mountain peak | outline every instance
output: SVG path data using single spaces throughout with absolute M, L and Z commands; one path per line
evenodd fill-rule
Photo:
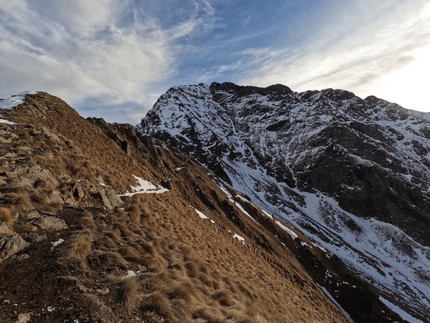
M 234 92 L 241 96 L 244 96 L 252 94 L 257 94 L 266 95 L 270 93 L 276 93 L 280 95 L 283 94 L 291 94 L 294 92 L 290 88 L 286 86 L 281 84 L 277 84 L 266 87 L 246 86 L 237 85 L 233 83 L 227 82 L 221 83 L 213 82 L 210 86 L 211 90 L 215 92 L 220 91 L 228 92 L 230 93 Z
M 265 88 L 236 85 L 232 83 L 211 83 L 209 94 L 206 87 L 200 96 L 190 93 L 185 88 L 173 98 L 166 92 L 138 127 L 142 133 L 160 139 L 166 144 L 189 154 L 261 208 L 301 229 L 307 235 L 341 258 L 354 270 L 377 289 L 383 299 L 398 298 L 404 300 L 395 305 L 421 318 L 430 306 L 430 270 L 430 258 L 427 251 L 430 247 L 430 232 L 422 227 L 430 227 L 430 130 L 430 114 L 405 109 L 395 104 L 373 97 L 363 99 L 348 91 L 335 89 L 297 93 L 282 85 L 275 85 Z M 414 306 L 404 305 L 414 303 L 418 298 L 421 305 Z

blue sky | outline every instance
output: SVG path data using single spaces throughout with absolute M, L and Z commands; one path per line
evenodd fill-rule
M 81 115 L 102 117 L 111 122 L 127 122 L 136 124 L 168 88 L 175 85 L 220 82 L 228 81 L 244 85 L 266 86 L 281 82 L 296 91 L 330 88 L 347 89 L 362 97 L 373 95 L 398 103 L 407 108 L 430 112 L 430 103 L 426 95 L 430 81 L 430 2 L 421 0 L 283 0 L 180 0 L 13 0 L 0 0 L 0 97 L 7 97 L 25 90 L 42 90 L 61 97 L 74 107 Z

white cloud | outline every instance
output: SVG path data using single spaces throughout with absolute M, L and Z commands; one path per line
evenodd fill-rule
M 421 76 L 425 73 L 429 73 L 429 56 L 420 54 L 430 43 L 430 5 L 422 1 L 411 1 L 407 3 L 396 1 L 380 1 L 376 6 L 372 2 L 362 1 L 334 14 L 321 23 L 314 31 L 315 36 L 308 39 L 297 47 L 252 49 L 244 51 L 246 59 L 242 58 L 238 68 L 233 63 L 231 68 L 237 68 L 242 74 L 240 83 L 255 84 L 264 86 L 276 83 L 283 83 L 298 91 L 331 87 L 348 89 L 362 96 L 376 94 L 388 100 L 394 100 L 399 97 L 395 95 L 399 88 L 403 88 L 403 104 L 407 103 L 406 96 L 420 95 L 415 90 Z M 396 79 L 396 85 L 391 92 L 386 86 L 387 81 Z M 427 66 L 426 70 L 414 68 L 414 73 L 405 72 L 410 68 L 417 66 Z M 410 75 L 402 79 L 401 75 Z M 422 109 L 423 105 L 414 107 Z
M 200 28 L 210 28 L 203 24 L 201 14 L 190 12 L 178 21 L 173 20 L 164 25 L 143 6 L 137 7 L 133 1 L 95 0 L 18 0 L 12 1 L 0 0 L 0 75 L 0 97 L 6 97 L 26 89 L 42 90 L 58 96 L 74 106 L 85 110 L 85 104 L 103 116 L 118 112 L 113 106 L 119 107 L 128 113 L 143 116 L 145 112 L 143 106 L 140 113 L 136 113 L 137 105 L 153 105 L 154 85 L 167 79 L 174 72 L 177 49 L 174 42 L 179 38 L 191 34 Z M 203 8 L 211 16 L 210 7 L 203 3 Z M 122 120 L 135 122 L 122 114 Z M 162 3 L 152 2 L 159 10 Z M 113 110 L 103 112 L 103 107 Z M 195 10 L 201 10 L 201 6 Z
M 124 1 L 122 5 L 115 1 L 111 0 L 75 0 L 71 1 L 67 0 L 38 0 L 36 1 L 27 1 L 27 5 L 29 9 L 36 12 L 44 17 L 61 25 L 67 30 L 82 37 L 90 37 L 98 31 L 102 30 L 111 24 L 115 24 L 119 13 L 123 11 L 124 5 L 128 1 Z
M 144 115 L 161 93 L 176 82 L 196 82 L 226 81 L 265 86 L 276 83 L 283 83 L 298 91 L 331 87 L 350 89 L 361 96 L 373 94 L 395 101 L 400 89 L 408 89 L 414 84 L 409 80 L 429 67 L 426 48 L 430 43 L 430 5 L 423 0 L 394 0 L 364 1 L 326 0 L 309 6 L 292 0 L 288 6 L 272 8 L 279 16 L 265 25 L 266 20 L 251 11 L 261 9 L 257 2 L 241 8 L 241 1 L 209 0 L 142 0 L 117 1 L 113 0 L 0 0 L 0 97 L 7 97 L 25 90 L 42 90 L 61 97 L 86 116 L 104 116 L 110 121 L 125 121 L 134 123 Z M 293 10 L 296 4 L 300 5 L 300 16 L 290 11 L 280 14 L 280 10 Z

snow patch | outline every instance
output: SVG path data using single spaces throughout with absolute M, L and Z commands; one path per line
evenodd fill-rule
M 200 218 L 205 219 L 209 219 L 205 214 L 198 210 L 192 207 L 196 212 L 199 216 Z
M 282 224 L 282 223 L 277 220 L 274 222 L 283 230 L 288 233 L 293 240 L 294 240 L 298 238 L 297 234 L 296 234 L 291 230 Z
M 35 94 L 38 92 L 32 91 L 25 91 L 18 94 L 5 99 L 0 99 L 0 109 L 10 109 L 20 104 L 24 103 L 25 99 L 25 96 L 28 94 Z
M 323 291 L 330 300 L 343 312 L 346 317 L 351 318 L 350 316 L 341 306 L 332 296 L 327 290 L 326 288 L 318 284 L 317 284 L 319 288 Z
M 169 190 L 161 186 L 156 186 L 152 184 L 152 183 L 141 178 L 137 176 L 133 175 L 136 180 L 137 180 L 139 185 L 135 187 L 131 186 L 132 192 L 128 192 L 123 194 L 118 195 L 119 197 L 126 196 L 133 196 L 137 194 L 154 193 L 164 193 L 169 191 Z
M 246 239 L 241 236 L 235 233 L 234 233 L 230 230 L 228 230 L 228 233 L 232 235 L 233 238 L 237 239 L 241 242 L 245 244 L 246 244 L 245 240 Z
M 8 124 L 11 125 L 15 125 L 15 123 L 7 120 L 1 119 L 0 118 L 0 123 Z
M 127 273 L 125 277 L 123 278 L 128 278 L 133 277 L 137 275 L 133 270 L 127 270 Z
M 402 319 L 407 321 L 411 323 L 423 323 L 423 321 L 417 319 L 407 313 L 397 306 L 393 304 L 384 298 L 383 297 L 379 297 L 379 300 L 383 303 L 394 312 L 398 314 Z
M 63 243 L 65 241 L 62 239 L 60 239 L 54 242 L 51 242 L 52 246 L 55 247 Z

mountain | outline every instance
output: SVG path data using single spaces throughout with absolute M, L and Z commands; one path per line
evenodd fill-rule
M 346 91 L 332 90 L 297 93 L 282 85 L 260 88 L 215 83 L 172 88 L 161 97 L 138 127 L 126 124 L 110 124 L 99 118 L 83 118 L 65 102 L 44 92 L 26 92 L 0 101 L 0 304 L 0 322 L 290 322 L 429 322 L 428 222 L 428 115 L 411 111 L 373 97 L 363 100 Z
M 345 270 L 366 285 L 376 298 L 410 322 L 429 322 L 430 294 L 430 114 L 409 110 L 372 96 L 362 99 L 348 91 L 331 89 L 298 93 L 283 85 L 275 85 L 264 88 L 237 85 L 230 83 L 213 83 L 209 86 L 204 84 L 173 87 L 163 94 L 137 127 L 141 135 L 155 137 L 160 144 L 188 155 L 202 164 L 221 180 L 222 185 L 233 188 L 248 202 L 258 207 L 282 229 L 281 219 L 302 234 L 293 241 L 300 241 L 302 249 L 313 252 L 315 244 L 324 249 L 328 257 L 338 257 L 345 266 Z M 327 267 L 327 275 L 323 279 L 311 274 L 355 321 L 365 321 L 368 314 L 361 309 L 356 314 L 349 298 L 342 294 L 343 282 L 330 280 L 335 276 Z M 302 235 L 312 242 L 303 243 Z M 261 225 L 263 220 L 252 217 Z
M 125 124 L 110 124 L 99 118 L 84 119 L 65 102 L 44 92 L 26 92 L 0 102 L 0 322 L 10 323 L 39 322 L 254 322 L 404 322 L 379 299 L 372 286 L 350 271 L 338 257 L 284 221 L 263 210 L 247 196 L 240 194 L 194 159 L 149 137 L 141 135 L 133 126 Z M 341 299 L 333 297 L 336 290 Z

